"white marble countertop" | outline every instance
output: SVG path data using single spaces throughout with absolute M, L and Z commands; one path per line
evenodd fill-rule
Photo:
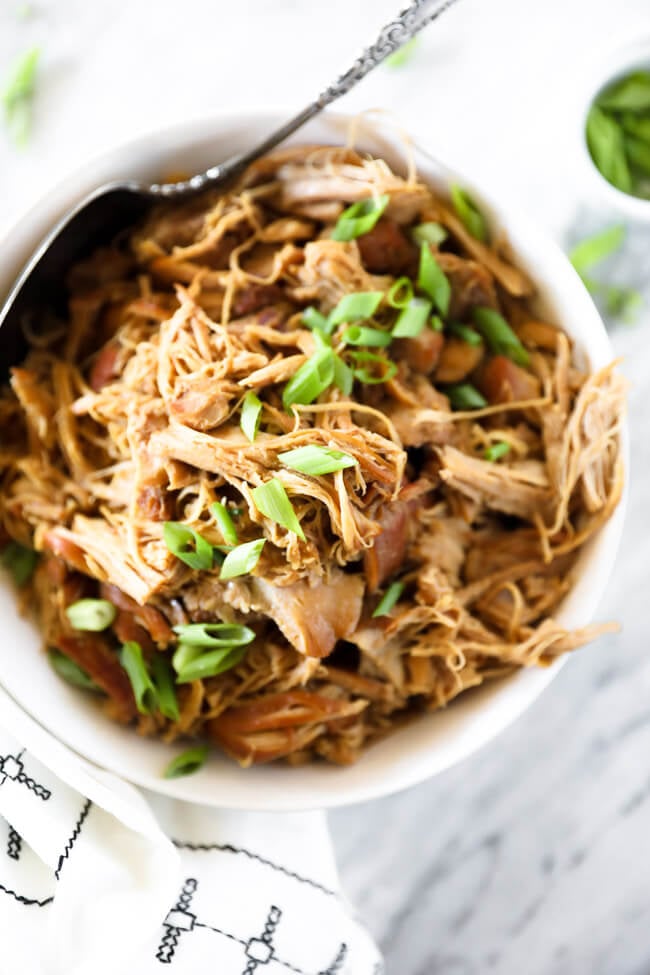
M 386 953 L 388 975 L 516 975 L 645 975 L 650 969 L 650 878 L 647 825 L 650 808 L 650 670 L 643 607 L 650 578 L 649 511 L 645 492 L 650 489 L 650 284 L 650 225 L 633 229 L 611 276 L 645 289 L 646 306 L 633 326 L 612 326 L 612 337 L 630 378 L 633 475 L 625 538 L 599 618 L 622 620 L 623 632 L 577 654 L 528 713 L 482 752 L 431 782 L 402 795 L 333 814 L 331 823 L 347 890 Z M 128 0 L 35 0 L 28 18 L 18 18 L 19 0 L 4 0 L 0 8 L 0 75 L 12 56 L 41 43 L 43 59 L 32 141 L 23 152 L 10 147 L 0 130 L 0 223 L 17 216 L 46 185 L 88 156 L 141 130 L 225 107 L 288 105 L 297 108 L 337 72 L 399 4 L 399 0 L 330 0 L 326 6 L 311 0 L 183 0 Z M 387 107 L 425 144 L 450 161 L 470 167 L 492 191 L 526 206 L 549 231 L 566 240 L 612 221 L 614 214 L 587 206 L 572 170 L 571 106 L 587 57 L 606 50 L 615 33 L 650 33 L 648 0 L 546 0 L 465 0 L 422 38 L 412 62 L 402 70 L 379 69 L 341 106 L 347 109 Z

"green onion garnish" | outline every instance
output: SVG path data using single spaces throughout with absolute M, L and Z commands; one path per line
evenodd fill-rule
M 598 105 L 611 111 L 621 111 L 640 112 L 650 110 L 650 71 L 635 71 L 608 87 L 598 98 Z
M 308 445 L 278 454 L 278 460 L 286 467 L 311 476 L 320 476 L 355 466 L 357 462 L 354 457 L 341 451 L 316 445 Z
M 451 287 L 448 279 L 440 267 L 433 255 L 428 244 L 422 243 L 420 250 L 420 259 L 417 283 L 419 289 L 429 297 L 444 317 L 448 312 L 451 294 Z
M 352 369 L 338 356 L 334 356 L 334 383 L 345 396 L 349 396 L 352 391 L 354 380 L 354 375 Z
M 152 670 L 157 699 L 158 711 L 170 720 L 177 721 L 180 715 L 176 694 L 173 675 L 168 659 L 161 653 L 157 651 L 152 660 Z
M 396 581 L 391 584 L 384 594 L 376 608 L 372 614 L 373 618 L 384 616 L 389 614 L 401 596 L 405 587 L 404 582 Z
M 343 334 L 342 339 L 345 344 L 359 346 L 384 347 L 388 346 L 392 342 L 392 337 L 391 333 L 377 329 L 359 325 L 350 325 Z
M 210 505 L 210 510 L 214 516 L 225 543 L 230 546 L 234 546 L 238 544 L 238 537 L 236 529 L 228 509 L 223 503 L 216 501 Z
M 148 714 L 156 710 L 158 703 L 158 696 L 144 661 L 140 644 L 134 641 L 129 641 L 122 645 L 120 653 L 120 661 L 130 680 L 138 711 L 143 714 Z
M 337 222 L 332 233 L 332 239 L 338 241 L 349 241 L 369 232 L 376 224 L 388 205 L 390 197 L 387 193 L 375 198 L 369 198 L 353 204 L 342 213 Z
M 474 321 L 493 353 L 506 356 L 516 363 L 521 366 L 527 366 L 531 360 L 529 354 L 516 335 L 502 316 L 492 308 L 482 307 L 473 309 Z
M 37 68 L 41 50 L 37 48 L 32 48 L 15 63 L 5 86 L 0 94 L 0 99 L 4 106 L 6 121 L 13 139 L 17 145 L 24 145 L 28 138 L 31 119 L 31 105 L 35 90 Z
M 306 540 L 304 533 L 282 482 L 276 478 L 275 477 L 251 491 L 255 505 L 260 513 L 291 531 L 304 541 Z
M 15 584 L 20 587 L 26 584 L 31 577 L 38 561 L 38 554 L 33 550 L 24 546 L 17 542 L 11 541 L 4 548 L 0 557 L 0 562 L 10 573 Z
M 437 246 L 445 240 L 447 236 L 447 231 L 442 225 L 436 222 L 425 222 L 412 228 L 411 232 L 411 236 L 414 242 L 419 246 L 424 243 Z
M 380 304 L 383 297 L 383 292 L 359 292 L 346 295 L 342 298 L 330 314 L 328 318 L 329 323 L 333 327 L 342 323 L 350 323 L 370 318 L 374 315 Z
M 301 320 L 303 324 L 311 330 L 319 330 L 329 335 L 333 328 L 328 319 L 314 307 L 310 306 L 302 312 Z
M 398 368 L 395 363 L 380 355 L 368 352 L 354 352 L 348 353 L 354 364 L 352 371 L 355 378 L 361 382 L 369 385 L 387 382 L 397 374 Z M 381 371 L 378 375 L 376 370 L 378 366 Z
M 402 67 L 410 61 L 418 44 L 419 38 L 413 37 L 404 43 L 401 47 L 385 58 L 385 65 L 394 68 L 398 68 Z
M 584 239 L 574 246 L 569 254 L 569 258 L 576 271 L 581 275 L 590 270 L 593 266 L 616 252 L 623 244 L 626 234 L 626 228 L 622 223 L 607 228 Z
M 250 391 L 245 394 L 242 404 L 240 423 L 241 428 L 247 438 L 251 443 L 255 441 L 259 426 L 262 409 L 262 403 L 254 392 Z
M 482 344 L 481 336 L 472 327 L 458 323 L 450 323 L 448 327 L 449 333 L 461 339 L 471 346 L 478 346 Z
M 396 309 L 402 309 L 407 307 L 413 297 L 413 285 L 410 279 L 406 276 L 402 276 L 395 280 L 395 281 L 387 293 L 386 297 L 386 301 L 389 306 Z
M 194 570 L 207 570 L 213 567 L 214 554 L 212 545 L 192 528 L 177 522 L 165 522 L 163 526 L 163 537 L 168 550 L 181 561 Z
M 406 337 L 416 337 L 422 332 L 426 325 L 431 312 L 432 307 L 431 302 L 426 299 L 419 297 L 415 297 L 410 300 L 408 305 L 401 311 L 396 321 L 392 331 L 393 338 Z
M 468 232 L 477 239 L 484 242 L 488 241 L 488 228 L 486 220 L 468 193 L 457 184 L 451 184 L 450 189 L 451 201 L 457 215 Z
M 204 765 L 209 752 L 209 746 L 204 744 L 192 747 L 184 751 L 168 763 L 163 772 L 163 777 L 168 779 L 180 777 L 195 773 Z
M 506 442 L 502 441 L 497 442 L 492 444 L 485 449 L 484 454 L 485 460 L 495 462 L 509 453 L 510 449 L 510 445 Z
M 606 180 L 616 187 L 624 192 L 632 192 L 632 179 L 625 153 L 623 133 L 621 128 L 616 120 L 603 112 L 598 106 L 592 105 L 587 118 L 586 131 L 587 144 L 591 155 L 596 166 Z
M 172 665 L 177 674 L 181 672 L 189 663 L 200 656 L 203 651 L 201 647 L 189 643 L 179 642 L 177 647 L 172 656 Z M 225 649 L 229 650 L 231 645 L 227 645 Z
M 439 316 L 433 315 L 430 321 L 430 326 L 434 331 L 441 332 L 444 330 L 444 324 Z
M 442 390 L 448 398 L 453 409 L 460 410 L 480 409 L 487 406 L 487 401 L 475 387 L 469 383 L 461 383 L 445 386 Z
M 220 579 L 225 580 L 248 574 L 253 571 L 258 562 L 266 539 L 261 538 L 239 545 L 227 554 L 220 571 Z
M 195 623 L 179 625 L 172 628 L 182 643 L 188 646 L 204 648 L 231 648 L 237 646 L 244 646 L 255 640 L 255 631 L 241 624 L 216 622 L 214 623 Z
M 186 683 L 215 676 L 235 666 L 242 660 L 246 653 L 246 647 L 236 647 L 234 648 L 210 651 L 195 657 L 187 662 L 178 672 L 177 683 Z
M 74 629 L 82 631 L 99 632 L 109 627 L 115 620 L 117 613 L 115 606 L 106 599 L 84 598 L 69 605 L 65 611 L 67 617 Z
M 650 142 L 650 118 L 646 118 L 640 117 L 631 112 L 622 112 L 620 119 L 620 125 L 625 132 L 636 137 L 646 142 Z
M 313 402 L 331 385 L 334 379 L 335 358 L 332 349 L 321 345 L 296 372 L 283 389 L 282 399 L 284 407 L 288 411 L 293 404 L 309 404 Z
M 98 686 L 81 667 L 68 657 L 56 650 L 53 649 L 48 651 L 48 657 L 51 665 L 59 676 L 72 685 L 88 690 L 97 691 L 102 690 Z

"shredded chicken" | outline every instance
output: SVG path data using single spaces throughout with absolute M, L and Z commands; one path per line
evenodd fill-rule
M 111 718 L 133 724 L 142 735 L 206 738 L 243 764 L 274 760 L 347 762 L 420 709 L 443 707 L 462 692 L 522 666 L 545 665 L 596 636 L 603 627 L 566 632 L 554 617 L 572 583 L 577 552 L 614 511 L 622 486 L 619 437 L 626 390 L 613 365 L 589 375 L 576 368 L 569 337 L 540 313 L 528 275 L 515 266 L 503 240 L 477 241 L 448 204 L 428 187 L 348 148 L 312 146 L 287 149 L 256 162 L 230 191 L 156 209 L 131 235 L 93 254 L 71 271 L 68 321 L 64 327 L 44 308 L 42 330 L 30 322 L 30 352 L 0 394 L 0 540 L 34 548 L 40 558 L 24 598 L 39 620 L 47 648 L 55 648 L 92 680 Z M 251 642 L 219 671 L 177 684 L 178 718 L 154 706 L 142 714 L 118 652 L 121 644 L 137 643 L 154 680 L 160 654 L 174 674 L 179 627 L 194 623 L 246 625 Z M 392 285 L 406 274 L 420 300 L 425 296 L 418 278 L 421 246 L 428 248 L 450 290 L 447 315 L 390 341 L 399 310 L 387 298 Z M 386 333 L 383 343 L 350 345 L 345 321 L 318 336 L 302 317 L 308 305 L 326 317 L 346 295 L 379 292 L 382 300 L 365 327 Z M 264 541 L 258 561 L 233 578 L 222 577 L 219 562 L 232 546 L 212 508 L 217 501 L 230 513 L 238 543 Z M 325 346 L 344 372 L 287 407 L 282 393 Z M 334 225 L 347 206 L 387 195 L 387 205 L 374 224 L 350 240 L 333 239 Z M 65 609 L 81 598 L 101 598 L 115 606 L 115 617 L 103 632 L 75 631 Z M 306 447 L 342 453 L 348 466 L 326 474 L 309 474 L 279 456 Z M 213 560 L 196 568 L 167 545 L 170 521 L 204 539 Z M 256 490 L 273 479 L 280 483 L 300 530 L 293 530 L 258 506 Z M 511 327 L 510 345 L 497 344 L 473 319 L 477 307 L 501 314 Z M 418 244 L 413 226 L 435 220 L 447 231 L 440 244 Z M 242 406 L 253 394 L 260 406 L 255 436 L 242 422 Z M 457 402 L 459 382 L 474 390 L 472 406 Z

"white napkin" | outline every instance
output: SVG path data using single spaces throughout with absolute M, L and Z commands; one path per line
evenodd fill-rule
M 384 968 L 377 949 L 341 894 L 325 819 L 322 813 L 277 815 L 213 810 L 144 793 L 87 763 L 49 736 L 0 689 L 0 975 L 120 975 L 131 971 L 143 975 L 208 975 L 380 975 Z

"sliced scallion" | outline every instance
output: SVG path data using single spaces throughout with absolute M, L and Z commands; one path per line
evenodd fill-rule
M 404 582 L 396 581 L 391 584 L 386 591 L 372 614 L 373 619 L 383 616 L 388 615 L 395 605 L 403 593 L 405 586 Z
M 305 542 L 305 537 L 304 533 L 282 482 L 276 478 L 271 479 L 251 491 L 256 508 L 266 517 L 293 532 Z
M 190 527 L 177 522 L 165 522 L 163 526 L 163 537 L 168 550 L 177 558 L 194 570 L 207 570 L 213 567 L 214 554 L 212 545 L 197 532 Z
M 245 394 L 242 404 L 240 423 L 241 428 L 247 438 L 251 443 L 255 441 L 259 426 L 262 409 L 262 403 L 254 392 L 250 391 Z
M 392 331 L 393 338 L 408 337 L 417 337 L 425 328 L 432 309 L 432 305 L 430 301 L 421 297 L 414 297 L 400 313 L 396 321 Z
M 459 383 L 445 386 L 442 390 L 447 396 L 453 409 L 458 410 L 463 410 L 480 409 L 487 406 L 487 402 L 480 392 L 471 383 Z
M 180 641 L 188 646 L 207 648 L 230 648 L 236 646 L 244 646 L 255 640 L 255 632 L 248 627 L 241 624 L 215 622 L 209 623 L 195 623 L 178 625 L 173 628 Z M 176 670 L 176 663 L 173 664 Z
M 187 662 L 177 675 L 177 683 L 186 683 L 215 676 L 237 665 L 243 658 L 247 652 L 245 647 L 236 647 L 234 648 L 210 651 L 195 657 Z
M 422 243 L 420 250 L 420 259 L 417 283 L 419 289 L 425 293 L 432 301 L 444 317 L 448 312 L 451 295 L 451 287 L 448 279 L 434 257 L 428 244 Z
M 451 184 L 450 193 L 452 204 L 457 215 L 467 231 L 478 240 L 484 242 L 488 241 L 488 228 L 486 220 L 473 200 L 467 192 L 457 184 Z
M 386 301 L 389 306 L 396 309 L 402 309 L 408 306 L 413 297 L 413 285 L 410 279 L 406 276 L 402 276 L 395 280 L 395 281 L 387 293 L 386 297 Z
M 357 462 L 355 458 L 344 452 L 334 449 L 323 447 L 319 445 L 306 445 L 278 454 L 278 459 L 283 465 L 293 470 L 312 476 L 320 476 L 355 466 Z
M 86 690 L 90 690 L 96 692 L 102 690 L 81 667 L 68 657 L 56 650 L 53 649 L 48 651 L 48 655 L 50 663 L 56 673 L 68 683 Z
M 158 696 L 155 688 L 144 661 L 140 644 L 135 641 L 129 641 L 122 645 L 120 653 L 120 661 L 131 683 L 138 711 L 143 714 L 149 714 L 156 710 L 158 703 Z
M 609 86 L 598 98 L 598 105 L 610 111 L 626 111 L 641 112 L 650 110 L 650 71 L 635 71 Z
M 207 758 L 209 751 L 209 746 L 204 744 L 192 747 L 187 749 L 170 761 L 163 771 L 163 777 L 168 779 L 180 777 L 195 773 L 203 766 Z
M 587 144 L 594 163 L 604 178 L 616 187 L 624 192 L 632 192 L 632 179 L 628 163 L 625 154 L 623 132 L 617 121 L 605 113 L 597 105 L 592 105 L 587 118 L 586 129 Z
M 352 368 L 354 378 L 367 385 L 380 384 L 388 381 L 396 375 L 398 370 L 397 364 L 380 355 L 368 352 L 349 352 L 350 358 L 354 364 Z
M 106 599 L 84 598 L 69 605 L 65 611 L 67 617 L 74 629 L 82 631 L 99 632 L 109 627 L 115 620 L 117 613 L 115 606 Z
M 372 292 L 358 292 L 345 295 L 331 312 L 327 319 L 332 327 L 343 323 L 351 323 L 370 318 L 375 314 L 383 298 L 383 293 L 378 291 Z
M 492 308 L 483 307 L 473 309 L 473 319 L 478 329 L 485 339 L 493 353 L 506 356 L 516 363 L 521 366 L 527 366 L 531 360 L 529 354 L 519 339 L 502 316 Z
M 332 233 L 332 239 L 336 241 L 349 241 L 369 232 L 376 224 L 387 207 L 390 198 L 388 194 L 383 194 L 378 197 L 358 201 L 346 209 L 339 218 Z
M 411 236 L 414 242 L 419 246 L 424 243 L 437 246 L 445 240 L 447 236 L 447 231 L 440 223 L 430 221 L 420 224 L 412 228 L 411 232 Z
M 510 449 L 510 445 L 504 441 L 498 441 L 488 446 L 484 452 L 484 458 L 488 461 L 495 462 L 509 453 Z
M 39 48 L 33 48 L 16 61 L 5 86 L 0 94 L 0 99 L 4 106 L 6 121 L 12 136 L 17 145 L 24 145 L 28 138 L 31 119 L 31 105 L 35 91 L 37 71 L 40 54 Z
M 162 714 L 170 720 L 177 721 L 179 717 L 179 710 L 172 671 L 168 659 L 161 653 L 157 652 L 152 659 L 152 668 L 153 680 L 156 690 L 158 709 Z
M 392 339 L 391 333 L 377 329 L 359 325 L 351 325 L 344 331 L 342 339 L 345 344 L 357 346 L 382 347 L 386 347 L 391 343 Z
M 248 574 L 253 571 L 258 562 L 266 539 L 260 538 L 237 546 L 227 554 L 220 571 L 220 579 L 225 580 Z
M 606 228 L 578 242 L 569 253 L 569 258 L 576 271 L 581 275 L 589 271 L 594 265 L 605 259 L 620 249 L 625 239 L 626 229 L 624 224 L 617 224 Z
M 444 324 L 441 318 L 436 315 L 432 315 L 430 322 L 430 326 L 434 331 L 441 332 L 444 330 Z
M 288 411 L 293 404 L 309 404 L 313 402 L 332 384 L 334 377 L 335 358 L 332 349 L 328 347 L 320 346 L 296 372 L 283 389 L 282 399 L 284 407 Z
M 412 58 L 419 42 L 419 37 L 412 37 L 385 59 L 385 65 L 392 68 L 400 68 L 407 64 Z
M 349 396 L 352 392 L 354 380 L 354 375 L 352 370 L 337 354 L 334 358 L 334 383 L 337 387 L 345 396 Z
M 303 324 L 312 331 L 317 329 L 327 334 L 331 333 L 332 327 L 327 318 L 313 306 L 308 306 L 302 313 L 301 319 Z
M 482 343 L 482 338 L 472 327 L 459 323 L 450 323 L 448 327 L 449 333 L 461 339 L 471 346 L 480 346 Z
M 11 541 L 4 548 L 0 557 L 0 562 L 10 573 L 15 584 L 20 587 L 26 584 L 31 577 L 38 561 L 38 554 L 33 550 L 24 546 L 17 542 Z
M 216 501 L 210 505 L 210 511 L 214 516 L 225 543 L 230 546 L 234 546 L 238 545 L 238 536 L 235 526 L 228 509 L 223 503 Z

